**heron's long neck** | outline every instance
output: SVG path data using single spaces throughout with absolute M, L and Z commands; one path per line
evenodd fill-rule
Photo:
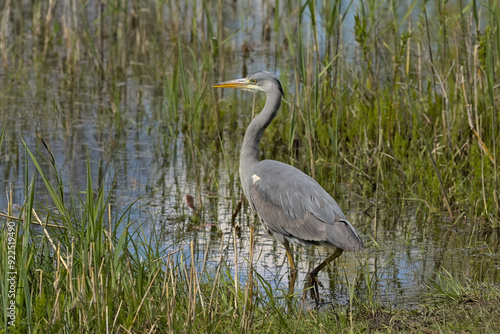
M 248 127 L 245 134 L 240 156 L 240 173 L 244 170 L 251 167 L 251 166 L 259 161 L 259 144 L 265 130 L 274 118 L 275 117 L 280 106 L 282 97 L 281 93 L 267 94 L 267 99 L 263 109 L 252 121 Z

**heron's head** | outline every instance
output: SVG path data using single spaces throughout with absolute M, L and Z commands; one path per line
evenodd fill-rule
M 278 92 L 283 95 L 282 87 L 280 82 L 276 76 L 269 72 L 261 71 L 252 74 L 245 78 L 232 80 L 218 83 L 214 84 L 213 87 L 224 88 L 236 88 L 253 91 L 261 91 L 267 94 L 272 93 L 277 93 Z

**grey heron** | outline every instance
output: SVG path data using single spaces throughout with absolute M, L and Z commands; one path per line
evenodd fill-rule
M 318 302 L 319 298 L 317 273 L 345 251 L 360 251 L 364 249 L 364 245 L 358 233 L 345 216 L 337 203 L 315 180 L 298 169 L 282 162 L 259 159 L 259 146 L 263 133 L 275 117 L 280 106 L 283 94 L 281 83 L 271 72 L 257 72 L 245 78 L 216 83 L 212 87 L 227 88 L 238 88 L 247 90 L 264 92 L 267 96 L 263 110 L 252 120 L 245 133 L 240 155 L 239 170 L 243 191 L 253 210 L 258 216 L 269 233 L 285 246 L 292 279 L 290 287 L 292 293 L 297 271 L 289 244 L 320 245 L 335 248 L 334 253 L 314 269 L 308 273 L 305 285 L 305 290 L 311 289 L 311 295 Z

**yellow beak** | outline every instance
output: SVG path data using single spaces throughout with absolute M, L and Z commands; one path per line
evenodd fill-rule
M 246 88 L 251 84 L 246 80 L 248 79 L 235 79 L 237 80 L 232 80 L 218 83 L 214 84 L 213 87 L 220 88 Z

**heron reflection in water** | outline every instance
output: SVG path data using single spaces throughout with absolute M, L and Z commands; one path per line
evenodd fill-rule
M 283 94 L 281 83 L 271 72 L 257 72 L 245 78 L 216 83 L 213 87 L 232 88 L 264 92 L 267 96 L 264 108 L 252 121 L 246 130 L 240 156 L 239 173 L 244 193 L 253 210 L 257 214 L 269 233 L 284 245 L 290 267 L 290 293 L 293 293 L 297 273 L 290 244 L 327 246 L 335 249 L 332 255 L 307 274 L 304 291 L 310 290 L 313 298 L 319 303 L 319 292 L 318 285 L 322 285 L 317 278 L 317 273 L 342 254 L 344 250 L 351 251 L 360 251 L 364 249 L 364 245 L 358 233 L 345 216 L 336 201 L 312 178 L 296 168 L 284 163 L 272 160 L 259 160 L 259 144 L 265 130 L 275 117 L 280 106 Z

